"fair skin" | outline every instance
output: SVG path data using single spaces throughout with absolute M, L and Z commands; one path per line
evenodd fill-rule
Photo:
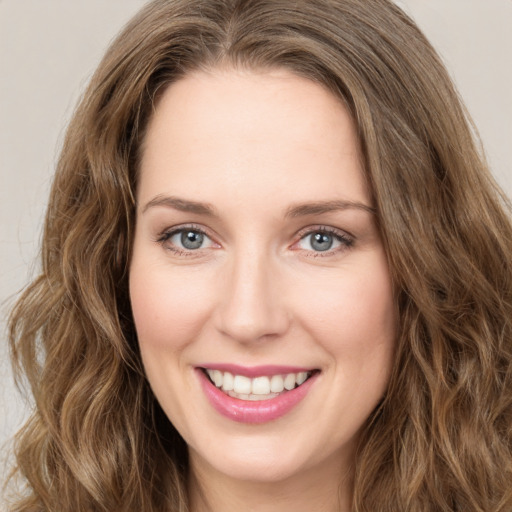
M 365 184 L 355 127 L 341 102 L 321 86 L 284 70 L 258 71 L 220 69 L 190 74 L 167 88 L 156 107 L 144 142 L 137 196 L 137 221 L 130 272 L 131 301 L 142 357 L 148 380 L 161 406 L 189 446 L 190 470 L 189 489 L 192 512 L 269 511 L 347 511 L 351 502 L 350 485 L 357 439 L 363 425 L 382 397 L 390 375 L 396 330 L 396 314 L 389 270 L 369 192 Z M 256 397 L 259 402 L 248 402 L 248 395 L 219 390 L 205 374 L 210 365 L 224 376 L 228 369 L 268 383 L 295 368 L 303 370 L 305 380 L 297 389 Z M 275 407 L 271 415 L 258 405 L 300 395 L 291 408 Z M 220 397 L 220 409 L 211 401 L 210 395 Z

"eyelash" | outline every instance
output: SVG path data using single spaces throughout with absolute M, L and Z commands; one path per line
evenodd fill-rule
M 196 256 L 201 249 L 194 250 L 190 250 L 184 249 L 171 245 L 166 244 L 172 237 L 178 234 L 182 233 L 186 231 L 197 233 L 202 235 L 208 238 L 208 239 L 212 239 L 204 229 L 194 224 L 178 226 L 169 230 L 166 230 L 161 233 L 156 240 L 157 243 L 161 244 L 163 248 L 172 252 L 179 256 L 190 257 Z
M 329 249 L 325 251 L 310 251 L 315 258 L 320 257 L 328 257 L 349 249 L 354 245 L 354 237 L 338 229 L 326 226 L 318 225 L 316 226 L 312 226 L 305 228 L 298 233 L 299 240 L 293 244 L 294 246 L 308 237 L 318 233 L 331 236 L 339 242 L 340 242 L 340 246 L 334 249 Z
M 325 226 L 317 225 L 319 226 L 311 226 L 303 229 L 297 233 L 298 240 L 291 245 L 295 246 L 309 236 L 319 233 L 331 236 L 339 242 L 340 246 L 334 249 L 330 249 L 325 251 L 307 251 L 313 254 L 313 257 L 325 257 L 332 256 L 337 253 L 350 249 L 354 244 L 354 237 L 337 229 Z M 185 249 L 179 248 L 173 245 L 166 245 L 169 240 L 176 235 L 188 231 L 196 233 L 204 236 L 211 240 L 213 239 L 202 227 L 193 224 L 178 226 L 169 230 L 164 231 L 157 237 L 156 242 L 160 244 L 167 250 L 171 251 L 179 256 L 190 257 L 198 255 L 202 249 Z

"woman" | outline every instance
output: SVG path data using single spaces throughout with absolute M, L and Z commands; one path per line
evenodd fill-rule
M 148 4 L 112 45 L 94 77 L 70 125 L 51 194 L 44 235 L 42 275 L 25 291 L 10 319 L 14 362 L 28 374 L 37 408 L 18 439 L 18 474 L 26 479 L 28 491 L 13 510 L 202 510 L 512 511 L 512 231 L 510 209 L 477 152 L 464 111 L 440 61 L 413 23 L 391 2 L 253 0 L 159 1 Z

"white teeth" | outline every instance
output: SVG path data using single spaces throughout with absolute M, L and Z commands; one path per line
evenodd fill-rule
M 252 393 L 258 395 L 265 395 L 270 393 L 270 381 L 268 377 L 264 376 L 265 377 L 258 377 L 253 379 L 252 384 Z
M 284 389 L 284 380 L 282 376 L 280 375 L 273 375 L 270 381 L 270 388 L 271 392 L 275 393 L 279 393 L 283 391 Z
M 266 395 L 246 394 L 238 394 L 233 391 L 226 392 L 229 396 L 243 400 L 252 401 L 261 401 L 270 399 L 274 398 L 280 394 L 275 393 L 271 393 Z
M 221 387 L 223 384 L 223 373 L 218 370 L 214 370 L 213 375 L 213 380 L 215 384 L 217 387 Z
M 245 400 L 249 400 L 249 394 L 245 394 L 241 393 L 238 394 L 233 391 L 233 392 L 229 394 L 234 397 L 238 397 L 240 399 Z
M 295 387 L 296 379 L 296 375 L 294 374 L 287 374 L 284 380 L 284 385 L 285 389 L 290 390 L 291 390 Z
M 245 400 L 263 400 L 272 398 L 286 390 L 288 391 L 304 383 L 311 374 L 311 372 L 290 373 L 285 375 L 262 376 L 251 378 L 240 375 L 234 375 L 229 372 L 207 369 L 206 371 L 212 382 L 219 388 L 231 396 Z
M 307 372 L 301 372 L 297 374 L 297 380 L 296 378 L 297 385 L 300 385 L 306 381 L 308 376 Z
M 250 394 L 251 392 L 251 379 L 247 377 L 239 375 L 234 376 L 234 384 L 233 389 L 235 393 L 240 394 Z
M 224 391 L 229 391 L 234 389 L 234 378 L 232 374 L 228 372 L 225 372 L 224 375 L 223 379 L 222 388 Z

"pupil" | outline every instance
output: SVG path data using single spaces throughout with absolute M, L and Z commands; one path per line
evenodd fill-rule
M 181 233 L 181 242 L 183 246 L 187 249 L 196 249 L 200 248 L 203 242 L 204 236 L 200 233 L 191 231 Z
M 315 250 L 320 251 L 324 251 L 328 250 L 332 247 L 333 243 L 333 236 L 323 233 L 317 233 L 312 236 L 311 246 Z

